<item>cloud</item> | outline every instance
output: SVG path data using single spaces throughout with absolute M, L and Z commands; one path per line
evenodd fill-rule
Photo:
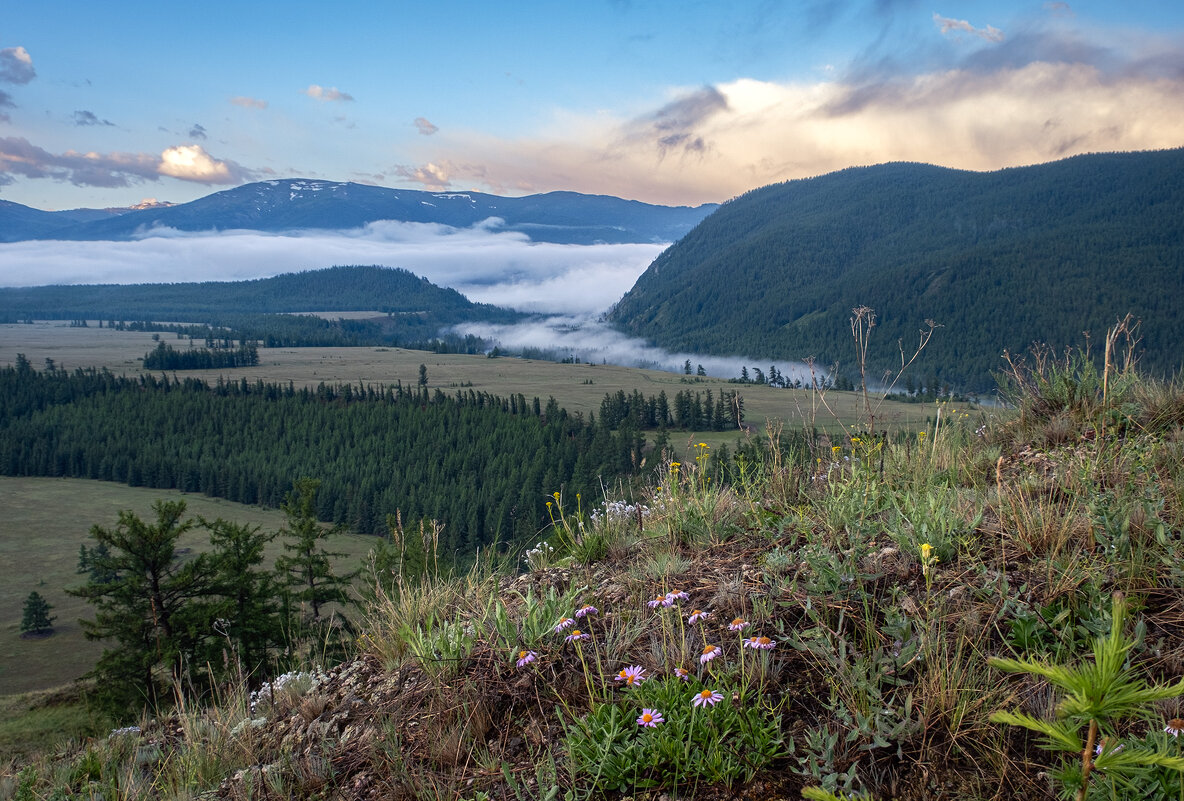
M 417 117 L 413 123 L 420 134 L 427 136 L 434 134 L 439 130 L 438 127 L 423 117 Z
M 250 172 L 231 161 L 214 159 L 200 145 L 181 145 L 166 149 L 161 155 L 158 170 L 160 174 L 188 181 L 209 184 L 238 184 L 250 178 Z
M 709 145 L 701 133 L 705 124 L 711 117 L 728 109 L 727 98 L 715 87 L 708 86 L 675 99 L 653 112 L 633 121 L 626 126 L 626 136 L 630 141 L 647 143 L 663 155 L 672 150 L 681 150 L 688 153 L 703 153 Z
M 435 190 L 441 190 L 451 188 L 449 176 L 454 168 L 447 162 L 440 164 L 430 162 L 418 167 L 403 165 L 397 165 L 394 169 L 394 174 L 405 180 L 419 184 L 428 189 Z
M 1004 40 L 1004 35 L 1002 31 L 990 25 L 980 29 L 974 27 L 967 21 L 944 17 L 934 12 L 933 19 L 943 35 L 962 33 L 969 33 L 991 42 L 1000 42 Z
M 0 49 L 0 82 L 4 82 L 21 85 L 29 83 L 37 76 L 31 57 L 25 48 L 21 46 Z
M 351 102 L 355 100 L 350 94 L 339 91 L 336 87 L 326 88 L 315 84 L 312 84 L 301 92 L 312 98 L 322 102 Z
M 115 124 L 105 119 L 101 119 L 92 112 L 88 110 L 76 110 L 72 115 L 76 126 L 113 126 Z
M 0 109 L 7 108 L 14 108 L 15 104 L 12 99 L 10 94 L 0 89 Z M 0 110 L 0 121 L 6 122 L 10 120 L 10 116 Z
M 165 176 L 207 184 L 234 184 L 249 180 L 253 173 L 231 161 L 214 159 L 198 145 L 187 145 L 168 148 L 159 156 L 141 153 L 107 153 L 66 151 L 60 154 L 51 153 L 21 137 L 0 137 L 0 180 L 17 176 L 33 179 L 51 179 L 69 182 L 78 186 L 111 187 L 125 187 L 146 181 L 156 181 Z
M 236 96 L 231 98 L 229 102 L 234 105 L 244 108 L 261 110 L 268 108 L 268 103 L 263 100 L 245 96 Z
M 204 140 L 208 138 L 206 129 L 200 123 L 195 123 L 190 129 L 188 133 L 189 137 L 193 139 L 199 139 Z
M 919 70 L 909 57 L 894 63 L 861 62 L 860 68 L 825 80 L 780 82 L 740 79 L 694 90 L 657 105 L 650 112 L 615 118 L 607 113 L 557 112 L 549 128 L 529 137 L 505 138 L 455 131 L 419 140 L 409 159 L 392 174 L 434 189 L 457 188 L 520 193 L 572 189 L 671 204 L 717 202 L 766 184 L 886 161 L 917 161 L 961 169 L 988 170 L 1039 163 L 1085 152 L 1161 149 L 1184 146 L 1184 47 L 1177 38 L 1141 36 L 1131 31 L 1119 42 L 1105 43 L 1063 22 L 1037 21 L 1009 32 L 1004 41 L 974 48 L 954 47 L 935 35 L 917 60 L 930 66 Z

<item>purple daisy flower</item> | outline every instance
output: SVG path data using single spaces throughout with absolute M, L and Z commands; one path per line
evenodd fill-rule
M 666 596 L 667 600 L 669 600 L 671 604 L 676 601 L 687 600 L 689 599 L 689 595 L 681 590 L 673 590 L 668 592 Z
M 565 641 L 569 643 L 590 639 L 591 635 L 578 629 L 574 629 L 571 634 L 567 635 Z
M 637 720 L 638 725 L 645 727 L 655 727 L 660 724 L 665 722 L 661 712 L 653 709 L 643 708 L 642 713 Z
M 575 624 L 575 620 L 571 618 L 563 617 L 555 627 L 555 633 L 561 633 L 570 628 Z
M 581 618 L 590 615 L 598 615 L 599 611 L 597 608 L 591 605 L 586 605 L 575 611 L 575 618 Z
M 708 689 L 704 689 L 693 697 L 692 705 L 696 707 L 703 706 L 713 706 L 724 698 L 721 694 Z
M 521 668 L 537 660 L 537 653 L 530 650 L 521 650 L 518 652 L 517 667 Z
M 729 624 L 728 629 L 732 631 L 742 631 L 752 624 L 740 617 L 736 618 Z
M 1173 718 L 1168 721 L 1164 731 L 1174 737 L 1178 737 L 1184 730 L 1184 719 L 1178 718 Z
M 713 645 L 707 645 L 704 648 L 700 657 L 701 664 L 705 664 L 718 656 L 722 654 L 722 650 L 719 646 Z
M 628 667 L 620 671 L 615 678 L 616 681 L 623 681 L 626 686 L 635 686 L 643 682 L 646 678 L 644 668 L 639 665 Z
M 705 612 L 696 608 L 688 617 L 687 622 L 693 624 L 705 620 L 710 616 L 711 612 Z
M 686 682 L 690 682 L 690 673 L 687 669 L 679 667 L 675 667 L 674 672 L 675 676 L 679 679 Z
M 647 602 L 648 607 L 652 609 L 661 606 L 668 606 L 667 602 L 667 596 L 659 596 Z

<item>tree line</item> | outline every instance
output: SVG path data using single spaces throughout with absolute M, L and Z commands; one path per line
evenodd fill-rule
M 743 397 L 735 390 L 721 390 L 716 397 L 709 389 L 704 393 L 688 390 L 678 391 L 672 401 L 663 389 L 657 396 L 644 397 L 638 389 L 627 395 L 622 389 L 613 394 L 607 392 L 600 405 L 600 424 L 614 429 L 626 424 L 636 429 L 648 430 L 670 428 L 689 430 L 737 430 L 742 427 L 744 420 Z
M 311 475 L 323 482 L 316 500 L 316 516 L 362 533 L 385 534 L 387 515 L 399 512 L 410 525 L 423 518 L 444 523 L 440 552 L 463 560 L 491 541 L 518 542 L 536 535 L 547 523 L 545 504 L 553 491 L 571 491 L 595 498 L 602 481 L 610 484 L 640 467 L 646 443 L 637 426 L 612 426 L 562 410 L 552 397 L 545 403 L 519 394 L 505 398 L 471 390 L 449 394 L 419 386 L 339 385 L 297 389 L 291 384 L 219 380 L 214 383 L 146 374 L 131 379 L 102 370 L 36 370 L 21 356 L 16 365 L 0 369 L 0 474 L 79 477 L 206 494 L 244 503 L 279 507 L 296 478 Z

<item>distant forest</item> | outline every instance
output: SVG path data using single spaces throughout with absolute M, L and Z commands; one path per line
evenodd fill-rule
M 321 347 L 394 345 L 440 351 L 477 353 L 486 349 L 485 343 L 474 337 L 466 338 L 444 333 L 444 329 L 462 322 L 481 321 L 507 323 L 522 319 L 521 313 L 489 305 L 473 303 L 454 290 L 440 287 L 406 270 L 374 266 L 341 266 L 248 281 L 121 285 L 51 286 L 0 289 L 0 322 L 13 323 L 36 319 L 95 320 L 118 327 L 154 331 L 172 331 L 195 338 L 224 338 L 257 343 L 265 347 Z M 385 315 L 376 320 L 327 320 L 309 313 L 363 310 Z
M 1023 354 L 1035 342 L 1075 348 L 1099 347 L 1107 328 L 1129 313 L 1142 322 L 1142 368 L 1151 374 L 1171 374 L 1181 369 L 1184 315 L 1184 149 L 1082 156 L 1048 164 L 980 174 L 905 162 L 861 168 L 759 188 L 725 204 L 654 261 L 609 316 L 621 329 L 672 350 L 722 354 L 747 353 L 774 359 L 816 358 L 825 365 L 837 362 L 848 377 L 856 376 L 850 321 L 852 308 L 870 305 L 878 315 L 868 351 L 871 374 L 900 366 L 900 347 L 910 355 L 928 318 L 940 325 L 916 370 L 958 390 L 989 390 L 996 386 L 991 373 L 1005 368 L 1001 353 Z

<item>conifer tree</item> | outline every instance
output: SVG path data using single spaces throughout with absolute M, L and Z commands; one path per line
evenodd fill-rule
M 27 598 L 24 605 L 20 630 L 22 634 L 45 635 L 53 632 L 52 622 L 57 618 L 48 614 L 52 607 L 38 592 L 34 591 Z
M 212 561 L 206 554 L 181 561 L 176 552 L 177 539 L 194 525 L 194 520 L 184 518 L 186 503 L 157 501 L 153 506 L 156 522 L 147 524 L 131 511 L 121 511 L 115 528 L 92 527 L 91 536 L 99 545 L 90 550 L 91 569 L 118 577 L 107 583 L 90 582 L 67 592 L 85 599 L 94 606 L 94 619 L 81 621 L 86 639 L 112 642 L 89 675 L 96 678 L 98 700 L 114 712 L 127 712 L 141 706 L 155 707 L 168 695 L 166 685 L 181 678 L 186 667 L 202 664 L 195 657 L 207 638 L 213 637 L 211 596 L 214 574 Z M 100 546 L 108 548 L 108 556 L 95 558 Z M 188 678 L 198 678 L 193 671 Z
M 332 559 L 344 555 L 324 549 L 323 542 L 335 530 L 322 526 L 318 521 L 316 510 L 316 498 L 321 482 L 310 478 L 303 478 L 296 481 L 282 508 L 287 518 L 283 532 L 285 539 L 283 546 L 288 554 L 277 559 L 276 567 L 288 589 L 290 599 L 306 608 L 311 623 L 319 623 L 324 605 L 332 603 L 346 604 L 349 600 L 348 591 L 353 575 L 336 576 L 332 568 Z

